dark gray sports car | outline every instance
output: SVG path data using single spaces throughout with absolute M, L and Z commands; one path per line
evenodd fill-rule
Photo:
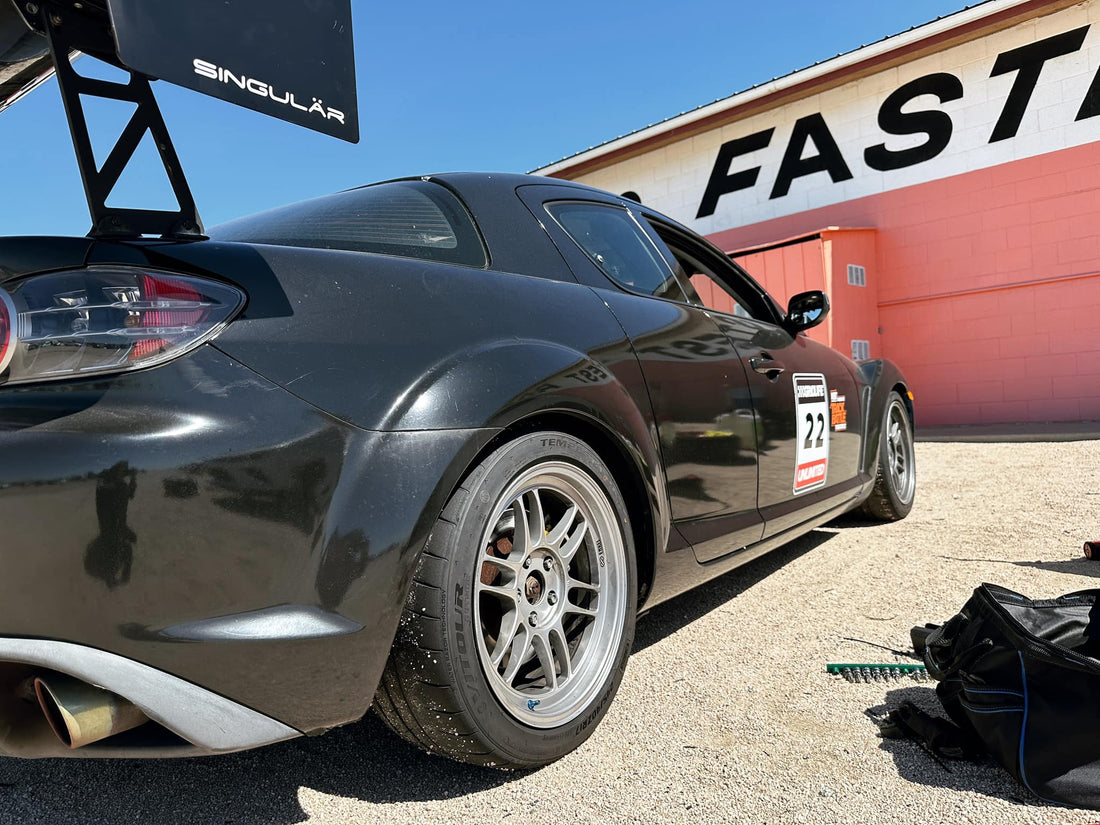
M 360 718 L 372 705 L 396 732 L 431 751 L 480 765 L 537 766 L 566 754 L 586 739 L 609 707 L 627 663 L 637 614 L 855 508 L 881 519 L 904 518 L 914 501 L 912 397 L 897 367 L 886 361 L 853 362 L 802 334 L 826 316 L 829 301 L 820 291 L 795 295 L 786 310 L 706 240 L 638 203 L 573 183 L 518 175 L 448 174 L 375 184 L 235 221 L 205 232 L 184 192 L 179 215 L 112 211 L 88 188 L 95 227 L 88 238 L 0 238 L 0 751 L 17 756 L 168 756 L 228 752 L 322 731 Z M 0 39 L 0 77 L 41 77 L 25 49 L 47 35 L 68 101 L 67 53 L 74 49 L 127 65 L 95 45 L 123 33 L 124 2 L 111 2 L 112 29 L 99 2 L 85 5 L 81 22 L 101 40 L 62 40 L 48 2 L 17 17 L 19 56 Z

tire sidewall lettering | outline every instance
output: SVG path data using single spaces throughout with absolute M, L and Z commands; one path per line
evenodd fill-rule
M 451 627 L 454 637 L 454 648 L 459 671 L 456 675 L 475 712 L 483 713 L 487 710 L 486 699 L 479 678 L 479 663 L 469 653 L 470 648 L 467 638 L 467 630 L 463 621 L 465 598 L 462 583 L 456 583 L 454 589 L 454 604 L 449 612 L 452 616 Z

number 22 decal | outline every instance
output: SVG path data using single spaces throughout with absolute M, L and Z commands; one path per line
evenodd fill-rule
M 796 448 L 793 489 L 795 495 L 825 486 L 827 477 L 830 429 L 828 423 L 830 419 L 829 394 L 824 374 L 797 373 L 792 376 L 795 408 L 795 419 L 798 423 L 800 437 L 796 441 Z
M 823 437 L 825 426 L 825 416 L 821 413 L 817 414 L 816 419 L 811 413 L 807 413 L 806 418 L 807 429 L 804 444 L 804 449 L 821 448 L 824 442 Z M 816 438 L 813 436 L 816 420 L 817 434 Z

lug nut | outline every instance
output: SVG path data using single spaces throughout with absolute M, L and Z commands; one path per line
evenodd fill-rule
M 544 558 L 543 566 L 545 571 L 550 571 L 553 567 L 553 561 L 549 556 Z
M 547 596 L 548 604 L 552 605 L 556 604 L 558 598 L 555 591 L 550 591 Z
M 526 569 L 531 567 L 532 561 L 530 557 L 527 558 L 523 560 L 523 567 Z
M 529 614 L 528 622 L 530 626 L 535 627 L 538 622 L 537 613 L 533 612 Z

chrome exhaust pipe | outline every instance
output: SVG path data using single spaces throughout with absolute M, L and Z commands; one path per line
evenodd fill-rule
M 73 750 L 136 727 L 148 721 L 148 717 L 132 703 L 110 692 L 68 676 L 52 675 L 47 680 L 38 676 L 34 681 L 34 690 L 41 708 L 52 730 L 65 745 Z

